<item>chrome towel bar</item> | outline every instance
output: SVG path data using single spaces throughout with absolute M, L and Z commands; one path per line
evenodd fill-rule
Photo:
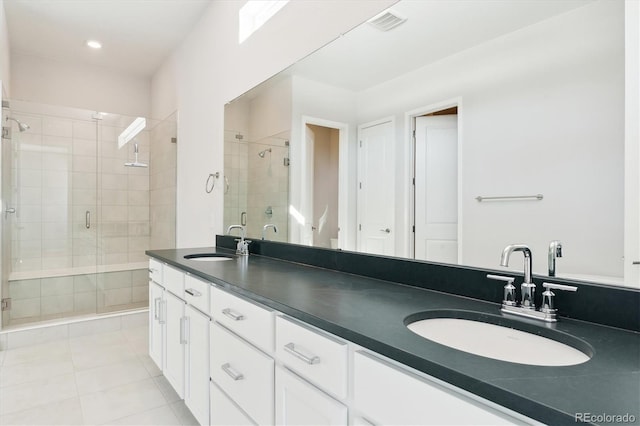
M 510 196 L 480 196 L 474 197 L 478 202 L 487 201 L 515 200 L 543 200 L 543 194 L 535 194 L 537 195 L 532 195 Z

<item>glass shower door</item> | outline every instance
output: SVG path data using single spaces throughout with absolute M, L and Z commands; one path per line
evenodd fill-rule
M 11 300 L 11 308 L 5 316 L 5 325 L 14 325 L 69 316 L 96 313 L 96 231 L 94 219 L 97 211 L 97 172 L 96 123 L 71 109 L 11 101 L 11 116 L 31 127 L 21 133 L 14 125 L 11 140 L 11 180 L 10 203 L 16 212 L 10 216 L 11 240 L 10 270 L 7 293 Z

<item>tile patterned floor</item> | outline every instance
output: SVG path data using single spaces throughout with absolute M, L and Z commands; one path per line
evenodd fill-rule
M 148 326 L 140 326 L 130 329 L 100 333 L 0 351 L 0 425 L 198 425 L 196 421 L 148 355 Z

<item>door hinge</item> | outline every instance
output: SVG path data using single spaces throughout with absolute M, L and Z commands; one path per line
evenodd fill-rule
M 361 231 L 362 229 L 362 227 L 360 223 L 358 226 L 358 230 Z
M 412 132 L 413 139 L 415 140 L 416 136 L 416 132 L 415 128 Z
M 362 189 L 362 182 L 359 182 L 359 189 Z
M 362 142 L 360 139 L 359 143 L 359 147 L 362 148 Z
M 412 232 L 415 233 L 415 225 L 413 225 L 412 228 Z
M 412 183 L 415 187 L 415 176 L 412 180 Z
M 2 139 L 11 139 L 11 132 L 10 127 L 4 127 L 3 125 L 2 130 Z
M 0 301 L 0 310 L 3 311 L 7 310 L 11 310 L 12 299 L 10 298 L 5 298 Z

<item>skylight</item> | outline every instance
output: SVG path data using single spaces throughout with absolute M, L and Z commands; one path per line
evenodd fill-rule
M 287 4 L 289 0 L 250 0 L 239 10 L 239 43 L 242 43 L 277 13 L 283 7 Z

